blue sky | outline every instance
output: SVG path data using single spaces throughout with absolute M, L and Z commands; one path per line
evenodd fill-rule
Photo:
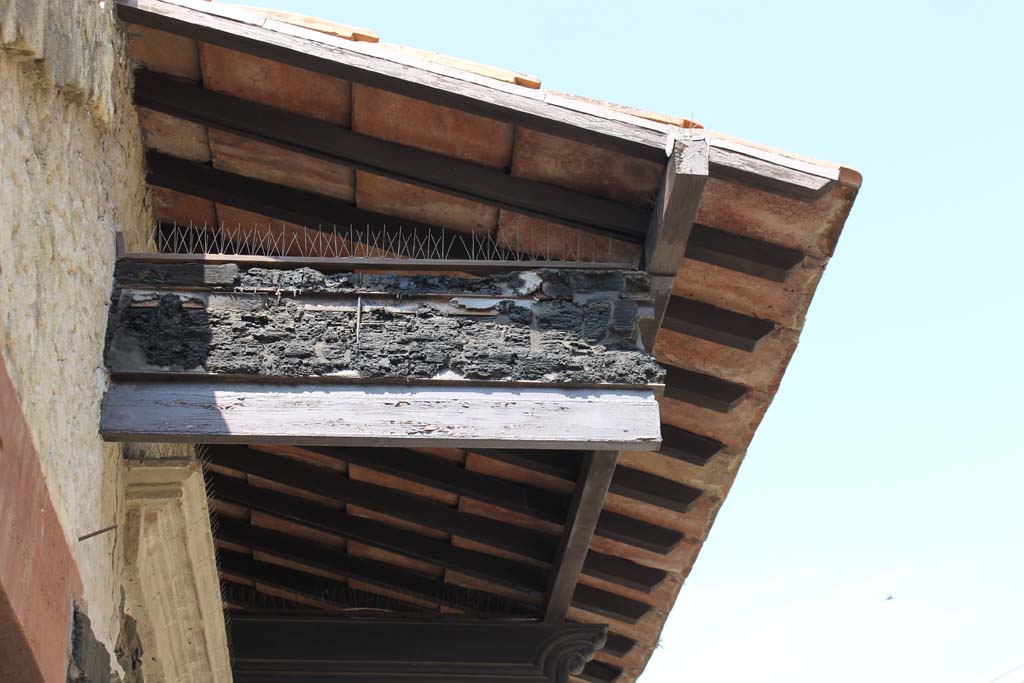
M 1024 662 L 1024 420 L 1021 415 L 1024 222 L 1018 201 L 1024 201 L 1024 47 L 1024 2 L 596 2 L 353 2 L 251 0 L 262 4 L 373 28 L 388 42 L 403 43 L 539 75 L 547 87 L 694 118 L 722 132 L 855 167 L 866 181 L 814 300 L 799 349 L 662 636 L 662 644 L 640 682 L 847 683 L 986 683 Z M 998 682 L 1022 683 L 1024 668 Z

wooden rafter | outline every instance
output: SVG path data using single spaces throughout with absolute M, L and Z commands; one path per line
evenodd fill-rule
M 392 216 L 361 209 L 346 201 L 213 168 L 207 165 L 181 159 L 150 150 L 147 154 L 147 181 L 154 185 L 303 226 L 314 230 L 322 227 L 328 229 L 352 227 L 360 231 L 369 239 L 371 232 L 385 232 L 385 226 L 402 225 L 415 228 L 424 237 L 439 242 L 446 238 L 447 233 L 443 228 L 416 221 L 402 220 Z M 459 251 L 460 243 L 452 241 L 452 258 L 463 259 L 469 258 L 469 253 Z
M 256 15 L 228 17 L 162 0 L 117 0 L 118 15 L 122 20 L 392 92 L 647 159 L 663 162 L 668 142 L 680 129 L 607 109 L 572 105 L 563 97 L 551 102 L 545 93 L 473 76 L 457 70 L 410 60 L 368 44 L 337 40 Z M 828 191 L 838 177 L 838 169 L 799 161 L 723 139 L 713 138 L 709 158 L 712 174 L 771 191 L 811 200 Z
M 668 301 L 662 324 L 663 328 L 745 351 L 753 351 L 761 340 L 775 330 L 776 324 L 770 321 L 731 311 L 713 305 L 682 297 L 672 296 Z
M 685 512 L 701 494 L 701 490 L 630 467 L 619 464 L 615 470 L 609 489 L 611 493 L 679 512 Z M 559 457 L 552 457 L 550 453 L 526 449 L 482 449 L 475 452 L 483 456 L 511 464 L 524 469 L 539 472 L 565 480 L 576 481 L 578 475 L 583 454 L 567 453 Z
M 650 209 L 630 206 L 557 186 L 511 175 L 500 170 L 362 134 L 334 124 L 140 71 L 136 76 L 135 101 L 139 105 L 269 144 L 409 183 L 577 228 L 637 240 L 647 231 Z
M 348 514 L 284 493 L 250 485 L 241 480 L 215 473 L 207 473 L 207 481 L 215 501 L 223 501 L 321 532 L 356 541 L 410 558 L 439 566 L 520 593 L 524 600 L 539 599 L 546 594 L 543 570 L 530 564 L 452 545 L 377 521 Z M 354 576 L 362 580 L 367 568 L 340 561 L 332 564 L 331 555 L 320 552 L 314 545 L 271 531 L 250 531 L 243 525 L 226 521 L 225 532 L 217 537 L 234 545 L 243 545 L 261 553 L 275 555 L 293 564 L 302 564 L 315 573 L 332 572 L 339 576 Z M 626 623 L 635 623 L 651 609 L 648 604 L 599 589 L 581 585 L 574 586 L 569 596 L 574 607 Z M 434 594 L 392 576 L 388 587 L 422 599 Z
M 706 225 L 694 224 L 687 246 L 685 257 L 757 277 L 783 283 L 790 272 L 802 262 L 804 255 L 798 250 L 736 234 Z
M 747 394 L 747 388 L 740 384 L 721 379 L 715 376 L 673 366 L 666 366 L 667 373 L 665 379 L 666 385 L 664 397 L 720 412 L 725 413 L 730 411 L 744 399 Z
M 345 505 L 350 504 L 411 523 L 444 530 L 454 535 L 551 565 L 559 546 L 557 537 L 490 518 L 469 513 L 372 483 L 353 480 L 340 474 L 327 473 L 321 468 L 239 446 L 222 446 L 212 445 L 205 448 L 206 458 L 214 465 L 249 475 Z M 585 574 L 641 592 L 651 592 L 665 577 L 665 572 L 591 550 L 587 555 L 583 569 Z
M 447 491 L 539 519 L 558 524 L 563 524 L 569 501 L 565 496 L 464 469 L 436 458 L 397 449 L 328 448 L 310 447 L 311 451 L 347 462 L 354 462 L 366 468 Z M 603 511 L 596 528 L 597 535 L 665 555 L 683 539 L 679 532 L 609 511 Z

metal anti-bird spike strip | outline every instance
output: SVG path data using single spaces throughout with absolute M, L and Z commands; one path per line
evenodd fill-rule
M 458 254 L 471 260 L 550 260 L 588 262 L 613 260 L 613 241 L 608 237 L 606 250 L 599 240 L 583 240 L 581 236 L 546 229 L 532 230 L 525 235 L 517 229 L 507 230 L 501 243 L 490 235 L 446 233 L 439 236 L 412 226 L 384 226 L 378 229 L 349 226 L 320 226 L 314 229 L 278 224 L 255 225 L 251 224 L 220 225 L 163 223 L 153 233 L 148 250 L 159 253 L 249 254 L 268 257 L 295 256 L 336 258 L 347 257 L 427 259 L 444 260 Z

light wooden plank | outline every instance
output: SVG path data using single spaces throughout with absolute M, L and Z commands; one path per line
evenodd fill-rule
M 107 441 L 157 441 L 207 443 L 382 446 L 389 445 L 430 447 L 448 445 L 469 448 L 514 448 L 655 450 L 660 446 L 659 408 L 652 390 L 448 388 L 326 385 L 228 384 L 186 380 L 175 382 L 129 382 L 112 384 L 104 397 L 101 413 L 101 433 Z

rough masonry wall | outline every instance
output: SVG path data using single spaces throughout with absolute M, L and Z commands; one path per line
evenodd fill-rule
M 120 629 L 119 550 L 116 531 L 79 542 L 76 537 L 122 520 L 120 450 L 102 443 L 98 434 L 99 406 L 105 382 L 102 351 L 114 256 L 115 230 L 125 231 L 130 242 L 139 242 L 143 227 L 150 224 L 139 130 L 129 91 L 129 72 L 121 33 L 111 13 L 112 4 L 88 0 L 0 0 L 0 349 L 29 428 L 50 494 L 83 580 L 85 604 L 93 632 L 112 654 Z
M 472 278 L 423 275 L 324 273 L 311 269 L 280 270 L 192 264 L 154 265 L 128 261 L 117 264 L 118 283 L 108 331 L 107 362 L 112 373 L 197 372 L 225 375 L 277 377 L 341 377 L 403 380 L 455 380 L 546 383 L 646 385 L 661 382 L 664 371 L 640 346 L 638 321 L 642 309 L 649 308 L 650 290 L 647 274 L 632 272 L 545 269 Z

